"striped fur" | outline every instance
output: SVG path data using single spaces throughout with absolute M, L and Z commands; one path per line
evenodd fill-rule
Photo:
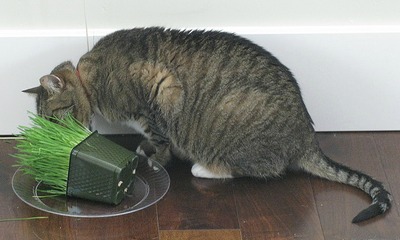
M 158 28 L 138 29 L 119 31 L 102 38 L 91 51 L 82 56 L 77 67 L 79 74 L 75 74 L 75 67 L 69 62 L 62 63 L 41 81 L 41 86 L 32 91 L 38 93 L 38 111 L 44 115 L 62 115 L 71 110 L 80 121 L 88 125 L 92 112 L 97 111 L 110 121 L 140 124 L 142 131 L 156 151 L 151 157 L 166 165 L 172 155 L 194 162 L 193 175 L 200 177 L 217 177 L 247 176 L 265 178 L 280 176 L 290 169 L 299 169 L 317 176 L 356 187 L 368 193 L 373 198 L 373 204 L 352 221 L 359 222 L 385 212 L 390 208 L 390 195 L 379 182 L 366 175 L 333 162 L 321 152 L 316 141 L 311 119 L 304 105 L 299 88 L 291 72 L 267 51 L 247 40 L 232 34 L 212 31 L 181 31 Z

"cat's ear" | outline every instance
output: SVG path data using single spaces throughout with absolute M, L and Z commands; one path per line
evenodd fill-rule
M 56 75 L 50 74 L 51 75 L 46 75 L 40 78 L 40 82 L 41 86 L 45 88 L 48 91 L 52 93 L 60 93 L 64 86 L 64 81 Z
M 39 94 L 41 90 L 41 86 L 37 86 L 39 87 L 36 87 L 24 90 L 22 92 L 26 93 L 35 94 Z

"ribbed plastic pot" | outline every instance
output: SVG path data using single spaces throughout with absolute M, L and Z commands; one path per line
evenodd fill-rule
M 105 203 L 117 205 L 122 201 L 128 190 L 133 184 L 139 157 L 133 152 L 107 139 L 96 131 L 72 149 L 70 156 L 70 161 L 67 188 L 67 196 L 76 197 Z

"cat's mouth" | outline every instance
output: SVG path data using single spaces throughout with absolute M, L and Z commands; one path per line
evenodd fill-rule
M 56 119 L 63 119 L 69 115 L 73 113 L 74 105 L 71 105 L 71 106 L 59 108 L 52 111 L 51 117 L 45 116 L 46 118 L 52 122 L 57 123 L 58 123 L 58 120 Z

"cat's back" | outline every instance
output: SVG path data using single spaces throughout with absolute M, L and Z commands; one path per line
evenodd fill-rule
M 267 51 L 261 47 L 245 38 L 239 36 L 235 34 L 219 31 L 185 30 L 167 29 L 159 27 L 153 27 L 149 28 L 135 28 L 127 30 L 120 30 L 110 34 L 102 38 L 96 43 L 91 52 L 100 52 L 127 55 L 131 55 L 153 61 L 162 61 L 165 54 L 173 52 L 181 57 L 191 57 L 199 60 L 199 56 L 203 60 L 213 60 L 217 58 L 224 62 L 233 62 L 240 59 L 242 65 L 248 61 L 263 63 L 267 61 L 272 64 L 284 66 L 280 62 Z
M 137 62 L 148 62 L 169 69 L 181 83 L 189 97 L 200 94 L 204 97 L 235 94 L 238 92 L 260 94 L 269 101 L 272 97 L 275 101 L 287 102 L 303 106 L 298 86 L 290 71 L 271 54 L 263 48 L 247 39 L 231 33 L 217 31 L 187 30 L 177 30 L 152 27 L 150 28 L 138 28 L 117 31 L 102 38 L 93 48 L 90 55 L 100 57 L 108 68 L 123 70 L 124 64 L 128 70 L 128 65 Z
M 277 82 L 284 88 L 293 87 L 297 89 L 297 85 L 288 69 L 271 54 L 263 48 L 244 38 L 231 33 L 217 31 L 185 30 L 166 29 L 157 27 L 139 28 L 117 31 L 106 36 L 99 40 L 92 49 L 85 57 L 98 58 L 94 62 L 109 66 L 121 66 L 121 62 L 129 62 L 146 61 L 152 63 L 158 63 L 179 73 L 181 78 L 193 84 L 202 79 L 208 81 L 219 78 L 223 83 L 245 83 L 251 87 L 262 89 L 267 87 L 271 90 L 271 84 L 275 84 L 274 88 L 278 87 Z

